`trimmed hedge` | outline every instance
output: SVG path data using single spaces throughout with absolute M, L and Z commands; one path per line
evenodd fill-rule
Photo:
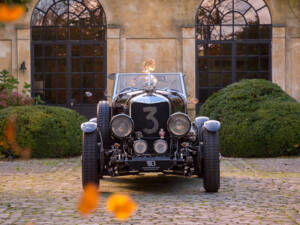
M 81 154 L 81 138 L 82 136 L 80 128 L 80 124 L 87 120 L 82 116 L 72 110 L 60 107 L 40 106 L 17 106 L 15 107 L 10 107 L 0 110 L 0 138 L 2 142 L 7 144 L 4 133 L 8 118 L 13 115 L 16 116 L 16 140 L 18 145 L 22 148 L 31 148 L 32 152 L 32 157 L 37 158 L 69 157 Z
M 267 80 L 252 79 L 250 80 L 243 80 L 237 83 L 232 84 L 210 96 L 202 106 L 199 114 L 208 116 L 212 119 L 216 119 L 221 121 L 220 140 L 220 148 L 222 155 L 234 157 L 270 157 L 296 155 L 298 151 L 297 149 L 300 143 L 300 104 L 294 99 L 287 94 L 277 85 Z

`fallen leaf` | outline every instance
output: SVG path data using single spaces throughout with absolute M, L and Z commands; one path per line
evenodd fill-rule
M 126 220 L 137 208 L 137 206 L 135 202 L 133 202 L 129 195 L 121 194 L 113 194 L 108 198 L 106 207 L 108 211 L 112 212 L 118 220 Z
M 90 214 L 91 212 L 95 211 L 98 206 L 99 202 L 99 195 L 97 186 L 95 184 L 89 183 L 91 184 L 87 184 L 84 189 L 84 192 L 80 201 L 78 208 L 78 210 L 81 214 L 86 215 Z

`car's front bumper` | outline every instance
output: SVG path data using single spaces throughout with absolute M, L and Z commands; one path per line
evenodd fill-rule
M 122 160 L 118 160 L 114 163 L 121 165 L 122 165 L 129 170 L 144 172 L 157 172 L 167 170 L 171 170 L 178 165 L 183 163 L 183 160 L 179 159 L 171 159 L 170 157 L 162 156 L 157 156 L 153 157 L 136 157 L 129 159 Z

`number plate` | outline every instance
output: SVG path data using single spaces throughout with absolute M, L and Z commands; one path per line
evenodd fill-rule
M 154 161 L 147 161 L 147 166 L 150 167 L 155 167 L 156 166 L 156 162 Z

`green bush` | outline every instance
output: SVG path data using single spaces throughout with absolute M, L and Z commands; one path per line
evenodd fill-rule
M 16 116 L 16 143 L 22 148 L 30 148 L 32 151 L 32 157 L 38 158 L 59 157 L 67 157 L 79 155 L 81 154 L 81 136 L 80 124 L 86 120 L 83 116 L 72 110 L 60 107 L 40 106 L 18 106 L 14 107 L 10 107 L 0 110 L 0 138 L 5 139 L 4 133 L 9 116 Z M 0 140 L 2 144 L 2 151 L 4 145 L 7 144 L 7 140 Z
M 297 148 L 300 143 L 300 104 L 294 99 L 287 94 L 277 85 L 269 81 L 257 79 L 243 80 L 237 83 L 232 84 L 210 96 L 200 109 L 200 115 L 205 115 L 211 118 L 221 121 L 220 140 L 220 148 L 222 155 L 236 157 L 270 157 L 296 155 L 298 151 Z

